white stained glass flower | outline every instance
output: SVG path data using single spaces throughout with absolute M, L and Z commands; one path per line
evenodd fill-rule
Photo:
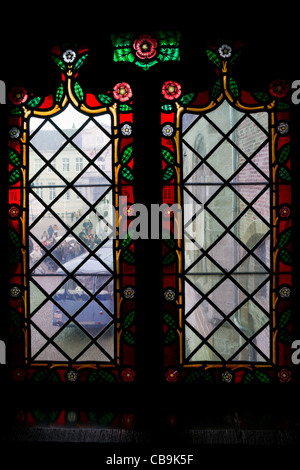
M 228 58 L 230 57 L 232 52 L 232 48 L 226 44 L 224 44 L 218 49 L 219 53 L 222 58 Z
M 226 371 L 222 373 L 222 381 L 226 383 L 230 383 L 232 381 L 233 377 L 232 373 L 228 371 Z
M 173 127 L 172 126 L 167 124 L 168 125 L 166 125 L 162 128 L 162 132 L 164 136 L 169 137 L 171 137 L 174 131 Z
M 132 131 L 132 127 L 128 124 L 124 124 L 121 129 L 121 131 L 124 136 L 128 136 L 131 135 Z
M 67 377 L 68 381 L 73 382 L 75 382 L 78 378 L 78 373 L 75 371 L 70 371 L 67 373 Z
M 281 135 L 288 134 L 289 130 L 289 126 L 288 123 L 284 122 L 283 122 L 279 123 L 279 124 L 277 128 L 279 132 Z
M 164 296 L 167 301 L 173 301 L 175 298 L 175 292 L 171 289 L 167 289 L 169 290 L 165 291 Z
M 134 289 L 132 287 L 128 287 L 124 289 L 124 297 L 127 299 L 132 299 L 134 297 L 135 293 Z
M 15 127 L 11 127 L 9 131 L 9 135 L 11 139 L 15 139 L 19 138 L 20 134 L 20 129 L 18 129 L 18 128 L 14 126 Z
M 64 62 L 68 63 L 72 63 L 75 59 L 76 57 L 76 53 L 70 49 L 69 49 L 65 51 L 62 56 L 64 61 Z

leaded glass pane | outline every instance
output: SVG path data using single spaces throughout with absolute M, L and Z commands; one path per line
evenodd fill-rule
M 259 354 L 258 347 L 269 358 L 269 339 L 263 336 L 258 343 L 257 336 L 269 324 L 270 304 L 269 295 L 270 245 L 265 241 L 270 229 L 270 195 L 268 187 L 269 166 L 268 139 L 268 113 L 260 113 L 255 118 L 233 108 L 226 101 L 220 106 L 204 116 L 184 115 L 182 119 L 183 127 L 182 151 L 184 184 L 183 188 L 184 216 L 184 255 L 186 312 L 185 329 L 185 357 L 188 362 L 246 360 Z
M 34 328 L 32 335 L 32 352 L 37 360 L 51 360 L 54 356 L 57 360 L 62 355 L 76 361 L 97 360 L 108 362 L 113 359 L 114 334 L 110 334 L 102 341 L 101 334 L 114 319 L 114 282 L 112 276 L 114 271 L 113 250 L 113 241 L 105 242 L 113 235 L 114 227 L 111 182 L 112 172 L 112 156 L 110 138 L 111 119 L 106 115 L 95 120 L 81 114 L 70 105 L 65 110 L 51 120 L 55 123 L 55 127 L 46 119 L 35 120 L 36 131 L 32 130 L 30 164 L 35 169 L 30 174 L 31 186 L 37 196 L 29 199 L 30 229 L 32 248 L 30 255 L 34 269 L 30 291 L 30 308 L 33 324 L 39 328 L 40 336 Z M 48 301 L 43 291 L 45 287 L 52 296 L 52 301 Z M 37 345 L 38 337 L 43 351 L 38 355 L 39 349 Z M 44 338 L 52 338 L 50 348 Z M 68 184 L 75 181 L 75 186 L 68 188 Z M 110 356 L 105 353 L 106 349 L 110 351 Z M 94 250 L 95 256 L 90 256 Z

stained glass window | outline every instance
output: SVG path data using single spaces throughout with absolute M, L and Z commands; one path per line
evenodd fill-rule
M 179 213 L 166 213 L 166 217 L 173 218 L 173 231 L 163 242 L 165 353 L 165 377 L 168 382 L 186 381 L 229 382 L 257 382 L 284 381 L 289 376 L 290 353 L 291 235 L 290 205 L 291 201 L 291 180 L 287 83 L 283 81 L 272 82 L 268 93 L 252 93 L 241 91 L 231 74 L 231 68 L 241 52 L 225 44 L 218 49 L 209 47 L 206 54 L 217 70 L 217 79 L 211 89 L 205 92 L 183 94 L 180 83 L 172 81 L 165 82 L 162 89 L 162 158 L 164 186 L 163 199 L 167 205 L 178 203 L 182 209 Z
M 80 74 L 88 59 L 89 49 L 64 46 L 53 47 L 52 58 L 62 77 L 52 95 L 39 96 L 20 86 L 9 91 L 9 308 L 11 345 L 9 354 L 13 378 L 18 381 L 76 381 L 117 383 L 137 381 L 137 368 L 146 381 L 151 380 L 146 363 L 167 382 L 245 383 L 288 382 L 291 376 L 291 298 L 292 286 L 291 163 L 288 85 L 284 80 L 274 80 L 267 91 L 242 90 L 232 71 L 242 51 L 239 47 L 225 44 L 207 49 L 208 67 L 214 65 L 216 76 L 210 88 L 204 91 L 190 89 L 188 75 L 182 82 L 165 74 L 169 62 L 173 73 L 181 60 L 180 45 L 181 33 L 156 31 L 152 34 L 145 33 L 112 35 L 113 61 L 121 74 L 123 62 L 136 65 L 144 80 L 134 82 L 134 87 L 118 78 L 108 91 L 101 90 L 90 92 L 82 86 Z M 136 187 L 150 209 L 153 193 L 160 184 L 162 208 L 161 250 L 150 267 L 145 265 L 141 245 L 135 244 L 136 235 L 129 226 L 135 220 Z M 151 289 L 158 289 L 149 296 L 149 284 L 136 280 L 137 266 L 142 274 L 152 271 Z M 163 347 L 152 339 L 160 327 Z M 140 356 L 138 366 L 135 361 L 138 335 Z M 152 254 L 156 245 L 149 240 L 147 246 Z M 161 173 L 154 171 L 157 156 Z M 134 130 L 135 111 L 140 115 Z M 149 238 L 154 231 L 147 226 Z M 135 292 L 140 282 L 141 293 Z
M 96 95 L 84 92 L 78 80 L 78 72 L 88 56 L 88 50 L 57 47 L 52 50 L 52 58 L 61 71 L 62 79 L 54 96 L 33 96 L 23 88 L 15 88 L 10 92 L 9 149 L 9 224 L 10 304 L 13 378 L 17 380 L 49 381 L 131 382 L 135 379 L 134 362 L 134 298 L 135 274 L 133 242 L 127 234 L 128 209 L 133 202 L 133 136 L 132 91 L 128 83 L 118 82 L 110 92 Z

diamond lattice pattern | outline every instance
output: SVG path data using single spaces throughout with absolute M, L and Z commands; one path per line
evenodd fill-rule
M 31 357 L 33 361 L 83 362 L 88 361 L 112 362 L 114 354 L 114 285 L 112 187 L 112 162 L 111 117 L 107 115 L 88 117 L 68 105 L 64 111 L 48 119 L 30 118 L 29 174 L 30 193 L 29 198 L 30 287 L 29 304 L 31 327 Z
M 263 112 L 249 115 L 236 110 L 224 101 L 221 106 L 204 116 L 186 113 L 183 117 L 183 130 L 182 153 L 183 157 L 184 249 L 185 289 L 185 357 L 187 362 L 225 361 L 230 362 L 266 362 L 270 356 L 270 218 L 269 151 L 268 114 Z

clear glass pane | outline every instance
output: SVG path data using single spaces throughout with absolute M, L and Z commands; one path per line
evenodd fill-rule
M 184 140 L 196 151 L 199 156 L 204 157 L 219 143 L 222 138 L 222 136 L 203 116 L 190 128 L 184 136 Z
M 228 141 L 224 141 L 212 154 L 207 160 L 208 164 L 212 166 L 216 173 L 220 175 L 226 180 L 230 178 L 239 168 L 243 164 L 245 160 L 237 151 Z
M 45 247 L 48 248 L 53 246 L 59 241 L 59 237 L 63 236 L 66 232 L 66 228 L 62 224 L 59 218 L 55 217 L 51 212 L 47 211 L 38 221 L 34 223 L 30 230 L 33 235 L 39 240 L 43 243 L 47 238 L 47 243 L 45 243 Z
M 267 136 L 265 132 L 255 124 L 255 123 L 250 117 L 246 117 L 230 135 L 230 139 L 240 148 L 242 152 L 249 156 L 253 155 L 257 150 L 260 145 L 267 140 Z
M 113 242 L 102 243 L 114 234 L 114 225 L 113 194 L 111 188 L 112 172 L 111 115 L 85 116 L 69 104 L 62 112 L 47 119 L 33 118 L 30 125 L 30 182 L 32 191 L 29 203 L 30 243 L 30 256 L 33 279 L 30 286 L 30 309 L 32 313 L 31 352 L 35 360 L 51 360 L 64 361 L 78 357 L 78 362 L 91 360 L 108 362 L 112 360 L 114 353 L 114 332 L 113 317 L 114 313 Z M 67 188 L 66 183 L 75 183 Z M 67 273 L 72 273 L 72 277 L 67 277 Z M 59 127 L 60 131 L 55 128 L 54 124 Z M 93 345 L 93 337 L 97 343 Z
M 236 193 L 232 191 L 229 187 L 225 186 L 218 194 L 214 196 L 213 200 L 207 205 L 213 213 L 227 226 L 231 224 L 235 219 L 239 215 L 240 211 L 245 205 L 237 195 Z
M 232 127 L 244 116 L 244 114 L 230 106 L 230 105 L 225 99 L 222 104 L 218 107 L 207 114 L 207 117 L 214 122 L 215 125 L 226 135 Z
M 234 238 L 228 233 L 224 237 L 220 238 L 220 240 L 209 252 L 210 256 L 227 271 L 229 271 L 238 263 L 244 258 L 247 252 L 243 246 Z
M 88 337 L 76 324 L 71 322 L 68 327 L 63 328 L 56 338 L 54 340 L 55 344 L 57 344 L 72 360 L 90 343 L 90 339 Z
M 226 360 L 232 357 L 235 353 L 246 341 L 238 332 L 229 322 L 224 322 L 213 334 L 208 341 L 211 346 Z
M 241 361 L 265 361 L 263 354 L 269 356 L 270 341 L 268 328 L 270 304 L 270 239 L 266 236 L 269 230 L 270 210 L 268 125 L 268 113 L 259 113 L 249 116 L 232 108 L 225 100 L 220 106 L 203 116 L 188 114 L 183 116 L 184 143 L 182 149 L 184 184 L 183 198 L 184 204 L 184 261 L 186 273 L 185 292 L 185 353 L 190 362 L 230 360 Z M 247 344 L 246 338 L 251 338 L 252 344 Z M 260 349 L 261 353 L 255 349 L 254 344 Z M 255 247 L 253 254 L 247 253 Z
M 261 239 L 264 235 L 268 232 L 269 228 L 250 208 L 245 213 L 234 225 L 231 230 L 248 248 L 252 249 Z

